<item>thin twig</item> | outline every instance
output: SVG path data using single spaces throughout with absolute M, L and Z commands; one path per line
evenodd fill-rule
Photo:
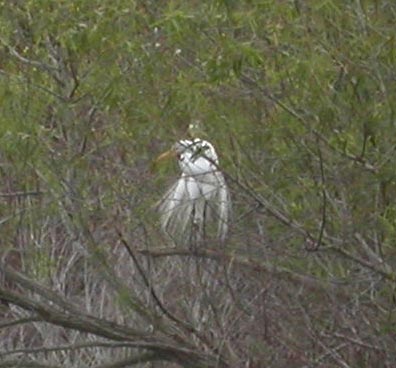
M 24 354 L 26 357 L 26 354 L 34 354 L 55 352 L 64 351 L 74 351 L 84 349 L 99 348 L 107 348 L 111 349 L 122 348 L 134 348 L 134 345 L 130 343 L 115 343 L 95 342 L 90 343 L 85 343 L 69 345 L 61 345 L 53 347 L 45 347 L 25 349 L 17 349 L 9 351 L 0 352 L 0 357 L 17 354 Z
M 23 324 L 34 322 L 37 322 L 42 320 L 41 318 L 33 317 L 30 317 L 26 318 L 22 318 L 10 321 L 1 322 L 0 325 L 0 329 Z M 2 355 L 1 353 L 0 351 L 0 355 Z
M 327 201 L 327 197 L 325 187 L 325 176 L 324 171 L 323 158 L 321 150 L 319 144 L 319 142 L 317 142 L 318 146 L 318 153 L 320 170 L 321 178 L 322 203 L 322 216 L 320 229 L 317 241 L 313 249 L 308 249 L 310 250 L 314 250 L 314 251 L 318 250 L 322 243 L 323 237 L 324 232 L 326 224 L 326 217 Z
M 327 145 L 331 150 L 344 157 L 360 165 L 365 169 L 370 172 L 376 174 L 378 171 L 378 167 L 370 163 L 365 159 L 360 156 L 353 155 L 347 152 L 341 151 L 334 147 L 325 136 L 315 129 L 309 126 L 306 120 L 296 111 L 291 107 L 284 103 L 279 99 L 270 93 L 258 84 L 259 83 L 246 75 L 242 75 L 241 79 L 242 83 L 244 83 L 253 86 L 257 89 L 268 99 L 273 102 L 289 114 L 299 121 L 311 132 L 321 141 Z
M 12 360 L 8 360 L 0 362 L 0 368 L 52 368 L 62 368 L 61 366 L 55 365 L 50 365 L 33 361 L 27 360 L 23 360 L 16 359 Z
M 145 273 L 137 259 L 136 256 L 119 229 L 117 229 L 118 235 L 121 242 L 132 259 L 137 268 L 138 271 L 142 278 L 144 283 L 149 290 L 152 297 L 159 308 L 164 314 L 166 316 L 171 320 L 188 332 L 192 333 L 207 344 L 207 343 L 199 333 L 195 330 L 193 326 L 181 320 L 175 316 L 167 309 L 165 307 L 157 295 L 152 285 L 149 281 Z
M 158 353 L 159 352 L 147 352 L 142 354 L 131 357 L 121 360 L 109 363 L 102 364 L 92 367 L 95 368 L 124 368 L 130 367 L 133 365 L 146 363 L 161 360 L 167 360 L 167 359 L 166 355 Z
M 0 197 L 3 198 L 17 197 L 34 196 L 42 195 L 45 192 L 39 191 L 28 191 L 26 192 L 16 192 L 4 193 L 0 193 Z
M 278 277 L 287 280 L 318 290 L 327 291 L 331 290 L 331 292 L 345 297 L 348 295 L 339 287 L 344 284 L 343 282 L 334 280 L 322 280 L 310 275 L 306 275 L 298 273 L 279 265 L 275 265 L 268 262 L 258 261 L 241 255 L 233 254 L 229 254 L 224 252 L 220 252 L 214 249 L 203 249 L 195 250 L 193 254 L 190 250 L 182 248 L 174 248 L 170 249 L 164 248 L 151 250 L 143 249 L 137 250 L 140 254 L 156 258 L 179 256 L 191 257 L 193 255 L 196 257 L 207 258 L 220 261 L 234 262 L 234 264 L 259 273 L 267 273 Z

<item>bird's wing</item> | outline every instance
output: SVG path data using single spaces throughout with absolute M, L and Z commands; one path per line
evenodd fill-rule
M 165 232 L 169 234 L 174 240 L 183 242 L 191 240 L 192 234 L 195 240 L 203 238 L 205 229 L 206 228 L 210 229 L 213 225 L 217 227 L 218 236 L 221 240 L 225 239 L 228 229 L 228 223 L 231 209 L 229 192 L 224 178 L 220 170 L 194 176 L 183 174 L 178 180 L 167 192 L 163 197 L 158 206 L 160 214 L 162 226 Z
M 217 222 L 217 231 L 219 238 L 224 241 L 228 230 L 228 225 L 231 209 L 231 201 L 229 191 L 223 175 L 220 171 L 216 170 L 203 174 L 195 176 L 199 193 L 198 200 L 195 201 L 195 210 L 194 217 L 196 222 L 209 229 L 211 227 Z
M 194 178 L 183 175 L 178 180 L 167 192 L 163 197 L 158 207 L 160 213 L 162 226 L 164 230 L 176 240 L 183 236 L 186 232 L 187 227 L 192 218 L 192 215 L 195 210 L 194 207 L 194 200 L 198 197 L 200 192 L 198 184 Z
M 229 219 L 231 212 L 231 200 L 229 191 L 223 175 L 221 172 L 217 171 L 216 174 L 218 184 L 217 197 L 218 204 L 217 205 L 218 211 L 217 209 L 218 223 L 218 235 L 221 241 L 224 241 L 228 230 L 228 225 Z

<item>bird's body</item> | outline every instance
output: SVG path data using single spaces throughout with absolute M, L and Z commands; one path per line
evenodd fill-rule
M 162 226 L 165 232 L 169 234 L 176 243 L 192 244 L 201 243 L 205 238 L 206 232 L 216 224 L 218 237 L 223 241 L 227 233 L 230 208 L 230 195 L 223 175 L 218 168 L 218 157 L 213 147 L 209 142 L 197 138 L 192 140 L 181 140 L 174 145 L 172 150 L 177 156 L 180 169 L 182 173 L 177 182 L 173 184 L 161 200 L 158 208 L 160 213 Z

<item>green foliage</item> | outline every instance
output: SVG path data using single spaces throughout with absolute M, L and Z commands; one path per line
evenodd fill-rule
M 238 166 L 252 168 L 259 160 L 260 172 L 274 192 L 283 196 L 293 217 L 316 218 L 320 205 L 317 180 L 308 179 L 318 175 L 317 146 L 322 145 L 328 190 L 341 191 L 337 182 L 360 182 L 367 198 L 375 196 L 370 182 L 383 179 L 393 185 L 394 178 L 390 157 L 394 143 L 390 138 L 393 134 L 395 85 L 391 83 L 395 57 L 395 39 L 389 15 L 392 5 L 364 4 L 352 5 L 337 1 L 328 1 L 315 4 L 268 1 L 186 3 L 181 1 L 172 1 L 157 7 L 149 3 L 120 1 L 84 2 L 27 1 L 4 6 L 1 38 L 7 58 L 3 62 L 1 97 L 2 103 L 1 132 L 4 151 L 25 164 L 39 165 L 36 159 L 47 163 L 47 155 L 54 151 L 64 159 L 63 164 L 83 174 L 89 166 L 76 154 L 86 140 L 92 155 L 117 142 L 119 152 L 133 164 L 139 156 L 149 161 L 159 150 L 150 151 L 154 136 L 168 144 L 182 135 L 188 123 L 197 118 L 205 122 L 209 137 L 219 146 L 226 167 L 235 155 L 228 143 L 235 136 L 241 149 Z M 375 165 L 377 178 L 365 179 L 366 174 L 357 169 L 355 180 L 348 179 L 348 173 L 359 160 Z M 359 206 L 359 199 L 351 197 L 351 207 Z M 365 212 L 376 211 L 372 202 Z
M 256 261 L 271 261 L 294 272 L 307 273 L 325 281 L 333 278 L 348 282 L 359 276 L 365 260 L 388 272 L 396 274 L 396 209 L 394 202 L 396 191 L 395 151 L 396 67 L 395 6 L 392 1 L 280 1 L 274 0 L 228 1 L 135 1 L 119 0 L 28 1 L 0 1 L 0 106 L 0 131 L 2 192 L 36 191 L 44 193 L 42 199 L 23 205 L 17 199 L 1 204 L 2 215 L 15 217 L 4 222 L 6 240 L 12 243 L 16 232 L 27 248 L 50 217 L 71 238 L 80 238 L 88 228 L 101 245 L 116 243 L 113 224 L 126 229 L 146 227 L 152 240 L 161 242 L 154 208 L 171 176 L 178 175 L 174 164 L 151 170 L 152 160 L 175 141 L 186 136 L 188 125 L 197 119 L 204 124 L 206 137 L 216 146 L 233 193 L 235 218 L 234 233 L 227 246 L 233 252 L 252 252 Z M 46 257 L 47 245 L 30 258 L 36 269 L 31 273 L 41 279 L 55 267 Z M 306 240 L 319 241 L 318 257 L 309 252 Z M 349 257 L 331 253 L 334 248 L 348 251 Z M 350 286 L 357 299 L 366 292 Z M 252 354 L 261 348 L 262 342 L 252 344 Z M 382 291 L 388 298 L 391 292 L 387 284 Z M 257 200 L 265 198 L 267 208 Z M 389 331 L 383 325 L 380 330 L 385 334 Z M 22 218 L 19 211 L 31 214 Z

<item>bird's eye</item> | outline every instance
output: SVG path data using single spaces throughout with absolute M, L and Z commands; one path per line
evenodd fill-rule
M 200 157 L 205 155 L 205 152 L 208 148 L 208 146 L 198 145 L 194 149 L 192 154 L 191 157 L 192 162 L 193 162 Z
M 206 152 L 204 151 L 206 151 L 210 148 L 206 145 L 204 145 L 197 147 L 197 151 L 196 149 L 197 154 L 201 154 Z

